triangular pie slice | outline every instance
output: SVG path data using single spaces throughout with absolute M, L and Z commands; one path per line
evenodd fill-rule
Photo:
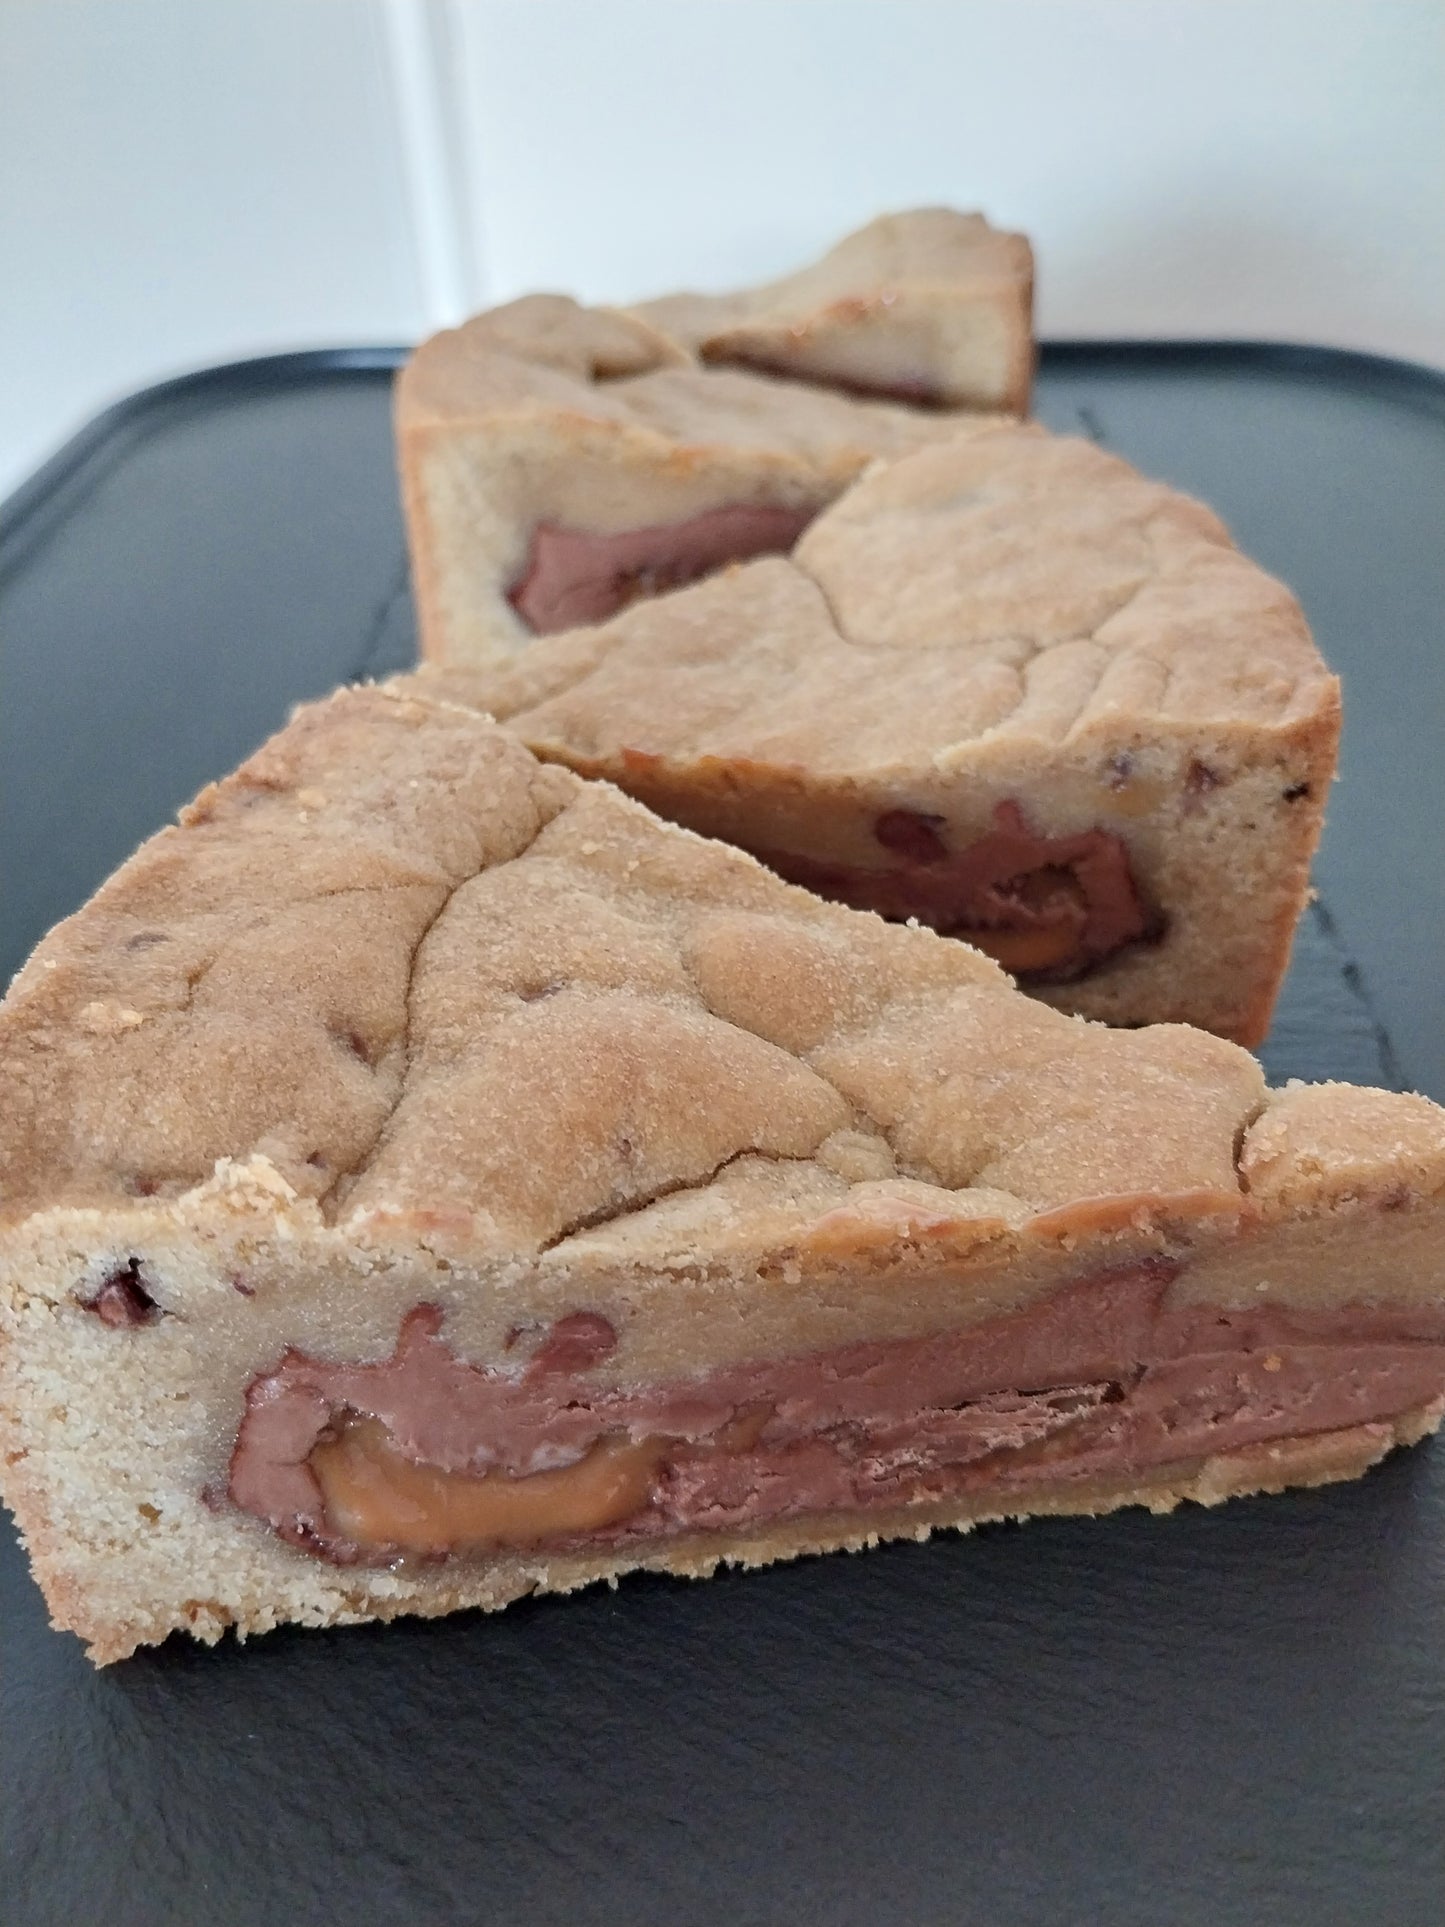
M 876 466 L 813 522 L 787 558 L 760 559 L 591 627 L 544 639 L 493 671 L 435 674 L 437 687 L 503 718 L 541 756 L 614 781 L 664 816 L 747 849 L 783 875 L 837 900 L 967 937 L 1054 1005 L 1114 1023 L 1187 1021 L 1249 1045 L 1263 1040 L 1305 897 L 1339 739 L 1339 696 L 1292 594 L 1238 552 L 1213 513 L 1089 443 L 1016 424 L 990 424 Z
M 1251 1057 L 1188 1028 L 1114 1031 L 1047 1009 L 970 947 L 818 900 L 730 848 L 664 824 L 615 790 L 543 764 L 487 720 L 400 689 L 347 691 L 313 707 L 143 849 L 34 953 L 0 1012 L 0 1282 L 4 1482 L 54 1617 L 106 1662 L 168 1635 L 450 1612 L 650 1568 L 687 1575 L 1038 1512 L 1099 1512 L 1349 1477 L 1438 1422 L 1445 1383 L 1445 1115 L 1422 1098 L 1322 1085 L 1268 1093 Z
M 700 366 L 675 342 L 637 316 L 580 306 L 564 297 L 537 294 L 472 319 L 423 343 L 401 373 L 396 391 L 396 429 L 419 622 L 425 650 L 442 661 L 478 664 L 508 658 L 534 636 L 604 617 L 627 603 L 701 577 L 735 559 L 787 551 L 814 515 L 875 459 L 955 434 L 969 418 L 871 400 L 732 368 Z
M 1032 371 L 1032 253 L 1026 237 L 993 229 L 981 214 L 929 207 L 880 217 L 841 241 L 819 261 L 771 284 L 723 295 L 680 294 L 643 303 L 633 310 L 712 364 L 740 366 L 872 396 L 939 406 L 1022 414 L 1027 410 Z

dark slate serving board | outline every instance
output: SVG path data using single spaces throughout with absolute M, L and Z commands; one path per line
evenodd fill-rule
M 278 1635 L 209 1652 L 182 1641 L 95 1675 L 72 1638 L 52 1634 L 12 1534 L 0 1546 L 0 1917 L 8 1923 L 663 1923 L 978 1923 L 980 1927 L 1294 1923 L 1429 1927 L 1445 1918 L 1445 1446 L 1399 1456 L 1360 1484 L 1157 1520 L 1051 1521 L 690 1585 L 660 1579 L 431 1624 Z M 244 363 L 151 390 L 105 415 L 15 497 L 0 520 L 0 973 L 205 780 L 236 762 L 301 697 L 406 663 L 414 641 L 391 463 L 387 350 Z M 1445 681 L 1445 377 L 1366 357 L 1257 345 L 1099 344 L 1045 349 L 1039 412 L 1211 500 L 1249 551 L 1294 585 L 1347 689 L 1346 747 L 1311 911 L 1265 1057 L 1272 1076 L 1345 1077 L 1445 1092 L 1441 1001 Z

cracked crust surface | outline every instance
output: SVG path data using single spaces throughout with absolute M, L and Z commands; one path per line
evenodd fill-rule
M 1237 1198 L 1236 1147 L 1266 1197 L 1298 1170 L 1303 1128 L 1316 1166 L 1367 1183 L 1403 1155 L 1385 1120 L 1411 1121 L 1431 1144 L 1441 1115 L 1424 1101 L 1330 1087 L 1266 1096 L 1258 1064 L 1236 1046 L 1178 1025 L 1117 1032 L 1043 1008 L 970 947 L 828 904 L 779 881 L 742 853 L 666 825 L 615 790 L 542 763 L 488 718 L 402 684 L 343 692 L 307 708 L 231 777 L 207 790 L 36 949 L 3 1003 L 0 1054 L 9 1099 L 0 1118 L 3 1223 L 61 1207 L 152 1209 L 211 1180 L 218 1161 L 261 1160 L 286 1189 L 336 1223 L 415 1214 L 446 1220 L 477 1254 L 523 1256 L 755 1158 L 810 1204 L 855 1185 L 971 1212 L 977 1198 L 1010 1221 L 1116 1193 Z
M 362 689 L 313 707 L 146 846 L 29 960 L 6 1002 L 0 1049 L 10 1099 L 0 1124 L 5 1216 L 60 1202 L 92 1206 L 174 1196 L 208 1179 L 217 1160 L 262 1157 L 299 1197 L 319 1200 L 330 1217 L 453 1211 L 477 1251 L 521 1254 L 681 1185 L 699 1184 L 743 1154 L 830 1170 L 861 1155 L 879 1178 L 1011 1194 L 1016 1209 L 1054 1209 L 1078 1195 L 1124 1190 L 1233 1192 L 1233 1135 L 1263 1097 L 1258 1067 L 1240 1051 L 1181 1028 L 1123 1034 L 1073 1023 L 1020 997 L 1002 972 L 973 950 L 833 907 L 780 883 L 742 854 L 666 827 L 616 792 L 536 762 L 515 738 L 465 709 L 395 691 Z M 989 1091 L 986 1110 L 970 1102 L 964 1140 L 948 1086 L 961 1077 Z M 1119 1110 L 1119 1131 L 1104 1141 L 1083 1123 L 1106 1098 Z M 912 1088 L 917 1052 L 934 1067 L 926 1092 Z
M 666 816 L 748 848 L 865 867 L 883 860 L 874 830 L 881 815 L 901 809 L 940 821 L 955 849 L 989 833 L 999 803 L 1020 803 L 1038 833 L 1062 837 L 1101 827 L 1123 839 L 1145 896 L 1169 922 L 1164 945 L 1130 950 L 1086 981 L 1042 993 L 1064 1007 L 1116 1022 L 1190 1021 L 1250 1044 L 1262 1040 L 1306 892 L 1339 737 L 1339 696 L 1292 594 L 1239 553 L 1212 512 L 1087 443 L 1026 426 L 992 424 L 876 467 L 812 523 L 789 557 L 757 560 L 591 627 L 544 639 L 494 670 L 426 669 L 419 683 L 502 717 L 541 755 L 619 784 Z
M 542 524 L 603 534 L 674 524 L 723 507 L 771 506 L 811 512 L 827 504 L 873 460 L 966 431 L 969 421 L 731 368 L 699 366 L 667 337 L 635 315 L 581 307 L 563 296 L 531 296 L 422 342 L 397 379 L 395 412 L 398 450 L 423 650 L 432 659 L 476 664 L 505 659 L 530 642 L 531 632 L 508 600 L 508 590 L 523 573 L 535 529 Z
M 0 1414 L 6 1486 L 54 1613 L 108 1659 L 181 1625 L 202 1634 L 486 1604 L 620 1570 L 617 1557 L 508 1557 L 460 1570 L 340 1572 L 282 1544 L 259 1522 L 216 1504 L 249 1383 L 293 1345 L 322 1358 L 385 1359 L 415 1304 L 437 1304 L 459 1358 L 501 1359 L 513 1332 L 587 1306 L 619 1334 L 602 1377 L 642 1385 L 749 1359 L 948 1329 L 1026 1304 L 1091 1270 L 1164 1253 L 1181 1266 L 1175 1296 L 1219 1305 L 1438 1302 L 1445 1116 L 1422 1099 L 1322 1085 L 1267 1093 L 1254 1060 L 1226 1042 L 1178 1027 L 1113 1032 L 1040 1006 L 968 947 L 831 906 L 780 882 L 742 854 L 662 824 L 618 792 L 535 762 L 517 740 L 465 708 L 372 688 L 317 704 L 147 846 L 33 955 L 1 1010 Z M 921 1529 L 915 1513 L 858 1528 L 816 1523 L 647 1557 L 682 1572 Z M 86 1307 L 130 1265 L 151 1313 L 119 1328 Z M 1293 1478 L 1330 1458 L 1324 1438 L 1309 1441 Z M 1080 1507 L 1155 1500 L 1132 1487 Z
M 980 216 L 928 208 L 875 221 L 810 267 L 780 283 L 727 297 L 679 296 L 631 310 L 585 309 L 563 296 L 533 294 L 423 341 L 397 379 L 396 430 L 422 648 L 432 659 L 478 665 L 505 658 L 526 644 L 533 629 L 508 593 L 527 576 L 533 536 L 542 527 L 600 535 L 661 530 L 719 511 L 766 507 L 807 515 L 830 501 L 872 461 L 964 431 L 970 410 L 1024 411 L 1032 373 L 1032 258 L 1024 237 L 998 233 Z
M 1024 236 L 993 229 L 981 214 L 929 207 L 880 217 L 839 243 L 817 262 L 764 286 L 720 295 L 678 294 L 639 304 L 634 311 L 707 361 L 766 367 L 796 379 L 850 385 L 865 391 L 907 393 L 948 407 L 970 407 L 1019 414 L 1026 411 L 1032 370 L 1032 252 Z
M 822 778 L 919 774 L 928 764 L 973 759 L 1011 739 L 1059 747 L 1133 728 L 1201 724 L 1282 730 L 1332 712 L 1337 696 L 1294 596 L 1237 550 L 1213 512 L 1088 443 L 1030 426 L 992 424 L 876 468 L 814 522 L 789 557 L 754 561 L 662 600 L 637 604 L 604 625 L 539 640 L 515 661 L 450 687 L 475 695 L 542 743 L 600 758 L 631 744 L 676 759 L 726 757 L 804 766 Z

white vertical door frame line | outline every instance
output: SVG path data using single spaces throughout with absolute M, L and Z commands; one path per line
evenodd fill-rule
M 445 17 L 444 39 L 450 100 L 453 162 L 461 188 L 462 211 L 466 226 L 471 274 L 471 305 L 474 310 L 496 300 L 495 282 L 486 262 L 485 190 L 488 167 L 482 139 L 481 122 L 475 78 L 483 66 L 481 8 L 471 0 L 432 0 Z
M 422 309 L 430 327 L 450 326 L 485 303 L 472 166 L 478 143 L 471 128 L 470 95 L 462 65 L 466 10 L 459 0 L 380 0 L 382 47 L 396 118 L 400 157 L 411 220 L 413 252 Z

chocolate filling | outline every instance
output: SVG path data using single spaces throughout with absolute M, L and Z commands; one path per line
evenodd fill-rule
M 1086 1278 L 1022 1310 L 934 1336 L 874 1342 L 720 1369 L 696 1379 L 637 1389 L 598 1387 L 588 1377 L 616 1345 L 611 1326 L 595 1312 L 563 1318 L 512 1371 L 462 1364 L 441 1339 L 442 1312 L 422 1304 L 404 1318 L 393 1357 L 375 1365 L 328 1364 L 293 1350 L 251 1385 L 230 1469 L 230 1498 L 294 1544 L 338 1563 L 389 1563 L 409 1553 L 439 1558 L 505 1545 L 602 1546 L 704 1529 L 737 1529 L 788 1516 L 919 1502 L 960 1493 L 1021 1490 L 1041 1480 L 1132 1479 L 1157 1467 L 1265 1441 L 1392 1418 L 1445 1389 L 1445 1322 L 1427 1309 L 1349 1307 L 1334 1312 L 1165 1306 L 1175 1264 L 1149 1261 Z M 388 1463 L 406 1473 L 406 1490 L 383 1495 L 408 1525 L 391 1540 L 352 1536 L 324 1494 L 357 1493 L 357 1477 L 385 1480 Z M 470 1507 L 488 1526 L 436 1529 L 426 1519 L 429 1492 Z M 534 1489 L 541 1529 L 528 1526 L 528 1486 Z
M 84 1301 L 86 1309 L 93 1311 L 107 1326 L 117 1329 L 151 1324 L 162 1316 L 161 1309 L 146 1287 L 142 1275 L 139 1260 L 132 1258 L 128 1263 L 109 1274 L 94 1293 Z
M 914 918 L 944 933 L 967 939 L 1025 982 L 1056 983 L 1078 978 L 1131 943 L 1158 937 L 1163 921 L 1145 909 L 1133 877 L 1126 845 L 1115 833 L 1096 828 L 1066 836 L 1044 836 L 1030 829 L 1017 803 L 1008 800 L 995 806 L 993 831 L 955 851 L 947 847 L 944 817 L 903 809 L 886 810 L 875 822 L 874 837 L 895 860 L 881 869 L 840 865 L 797 853 L 753 846 L 753 853 L 777 873 L 824 896 L 898 920 Z
M 608 619 L 633 601 L 692 583 L 730 563 L 761 555 L 788 553 L 818 510 L 772 504 L 738 504 L 707 510 L 680 522 L 647 526 L 606 535 L 543 523 L 535 529 L 523 574 L 508 592 L 509 603 L 536 634 L 547 634 Z

